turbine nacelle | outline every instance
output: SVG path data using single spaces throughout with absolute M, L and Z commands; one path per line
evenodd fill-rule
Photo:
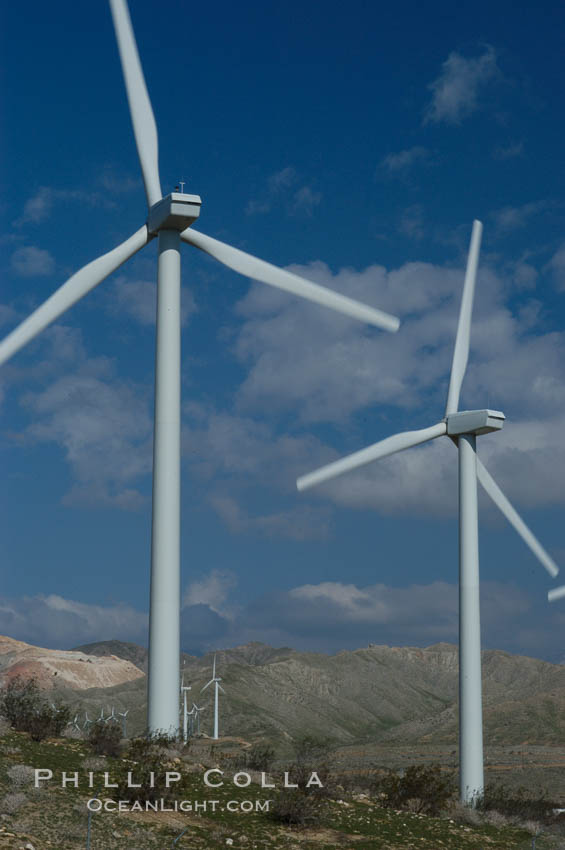
M 505 418 L 504 414 L 500 411 L 496 411 L 487 409 L 481 410 L 463 411 L 450 414 L 446 417 L 447 433 L 448 436 L 456 436 L 466 434 L 482 435 L 500 430 L 502 429 Z
M 153 235 L 163 229 L 175 230 L 181 232 L 190 226 L 199 216 L 201 204 L 201 199 L 199 195 L 177 193 L 173 192 L 160 200 L 150 208 L 147 221 L 148 232 Z

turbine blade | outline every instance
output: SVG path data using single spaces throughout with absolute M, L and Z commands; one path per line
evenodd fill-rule
M 210 685 L 214 683 L 214 680 L 210 680 L 202 689 L 201 687 L 201 692 L 202 692 L 207 689 Z
M 299 296 L 349 316 L 393 332 L 397 330 L 400 323 L 397 318 L 379 310 L 372 308 L 320 285 L 307 280 L 293 273 L 284 270 L 195 230 L 191 227 L 181 232 L 181 238 L 186 242 L 198 248 L 235 271 L 243 275 Z
M 475 220 L 473 226 L 458 323 L 445 416 L 458 411 L 460 391 L 467 365 L 470 345 L 470 334 L 474 295 L 482 231 L 482 222 Z
M 138 154 L 142 170 L 148 205 L 150 207 L 162 198 L 158 166 L 158 141 L 156 124 L 144 77 L 126 0 L 109 0 L 119 52 Z
M 224 694 L 226 693 L 224 689 L 221 685 L 218 684 L 218 689 Z
M 507 519 L 551 576 L 555 577 L 558 573 L 559 569 L 554 561 L 518 514 L 478 457 L 477 458 L 477 477 L 482 486 Z
M 548 592 L 548 599 L 550 602 L 565 597 L 565 585 L 552 589 Z
M 146 224 L 127 240 L 114 249 L 88 264 L 76 273 L 14 330 L 0 342 L 0 366 L 52 322 L 60 316 L 76 302 L 105 279 L 134 254 L 146 245 L 154 237 L 148 234 Z
M 428 441 L 446 434 L 446 422 L 441 422 L 435 425 L 425 429 L 403 432 L 387 438 L 368 447 L 318 469 L 297 479 L 297 490 L 304 490 L 313 486 L 371 462 Z

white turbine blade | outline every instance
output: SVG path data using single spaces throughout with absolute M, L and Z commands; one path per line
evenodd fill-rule
M 212 679 L 202 688 L 201 687 L 201 692 L 202 692 L 207 689 L 210 685 L 214 683 L 214 681 L 216 680 Z
M 158 141 L 156 124 L 148 93 L 138 52 L 126 0 L 110 0 L 110 4 L 117 41 L 138 154 L 142 170 L 148 205 L 150 207 L 162 198 L 158 166 Z
M 445 422 L 441 422 L 435 425 L 425 429 L 403 432 L 387 438 L 368 447 L 318 469 L 297 479 L 297 490 L 304 490 L 349 471 L 357 468 L 373 461 L 412 447 L 446 434 L 447 427 Z
M 550 602 L 565 597 L 565 585 L 557 588 L 551 589 L 548 593 L 548 599 Z
M 482 222 L 475 220 L 473 226 L 465 278 L 457 330 L 446 409 L 446 416 L 458 410 L 460 392 L 467 365 L 470 345 L 470 334 L 474 295 L 482 231 Z
M 213 675 L 212 679 L 215 679 L 216 661 L 216 654 L 214 655 L 213 664 Z
M 99 284 L 134 254 L 147 244 L 153 237 L 148 234 L 146 224 L 126 241 L 114 249 L 88 264 L 76 273 L 13 331 L 0 342 L 0 365 L 31 340 L 47 326 L 65 312 L 76 302 Z
M 284 270 L 195 230 L 188 228 L 181 233 L 181 238 L 188 243 L 200 249 L 235 271 L 243 275 L 299 296 L 332 309 L 341 313 L 390 331 L 396 331 L 400 323 L 396 317 L 366 305 Z
M 225 694 L 226 693 L 224 689 L 221 685 L 218 684 L 218 688 L 221 692 Z
M 558 574 L 559 569 L 554 561 L 518 514 L 478 457 L 477 458 L 477 477 L 482 486 L 534 554 L 553 578 Z

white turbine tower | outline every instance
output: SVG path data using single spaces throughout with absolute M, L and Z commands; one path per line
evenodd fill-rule
M 215 653 L 213 663 L 213 674 L 211 680 L 200 690 L 202 692 L 207 689 L 210 685 L 215 684 L 214 707 L 214 731 L 213 738 L 218 740 L 219 734 L 218 714 L 219 702 L 219 693 L 220 689 L 225 695 L 225 692 L 220 684 L 221 678 L 216 676 L 216 655 Z
M 196 722 L 196 734 L 200 735 L 200 714 L 207 709 L 204 707 L 198 707 L 193 701 L 191 712 L 188 713 L 194 716 L 191 717 L 191 733 L 194 734 L 194 727 Z
M 0 365 L 4 362 L 152 240 L 158 238 L 158 287 L 156 341 L 154 442 L 148 685 L 148 730 L 178 734 L 180 579 L 180 240 L 202 251 L 242 275 L 286 291 L 389 331 L 397 331 L 399 324 L 398 318 L 362 304 L 194 230 L 190 226 L 199 216 L 201 200 L 197 194 L 172 193 L 163 198 L 158 167 L 158 143 L 156 125 L 136 45 L 126 0 L 110 0 L 110 4 L 148 205 L 147 222 L 123 243 L 90 263 L 77 272 L 0 343 Z
M 180 693 L 183 703 L 183 740 L 186 745 L 188 738 L 188 718 L 191 713 L 192 712 L 188 712 L 187 705 L 187 693 L 191 690 L 191 686 L 185 686 L 184 681 L 184 669 L 182 673 Z
M 122 737 L 125 738 L 127 737 L 127 716 L 129 712 L 129 709 L 118 713 L 118 717 L 122 717 Z
M 492 499 L 550 574 L 554 576 L 559 572 L 555 563 L 517 513 L 476 455 L 476 436 L 502 429 L 504 414 L 490 410 L 458 411 L 459 397 L 468 359 L 472 310 L 482 228 L 481 222 L 474 221 L 457 331 L 445 416 L 440 422 L 426 429 L 396 434 L 298 479 L 297 488 L 303 490 L 378 459 L 426 442 L 443 435 L 448 435 L 459 448 L 459 527 L 460 531 L 459 554 L 459 663 L 460 771 L 460 791 L 463 802 L 473 803 L 482 792 L 484 787 L 483 764 L 478 543 L 477 478 Z

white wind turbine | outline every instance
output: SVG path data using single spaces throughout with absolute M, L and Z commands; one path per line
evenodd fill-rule
M 0 343 L 0 365 L 9 358 L 154 238 L 158 237 L 158 284 L 155 373 L 155 406 L 153 460 L 153 489 L 148 683 L 148 728 L 150 732 L 162 731 L 178 733 L 180 587 L 180 240 L 206 253 L 236 272 L 389 331 L 396 331 L 400 323 L 397 318 L 306 280 L 189 227 L 199 216 L 201 200 L 197 194 L 172 193 L 163 198 L 158 167 L 158 142 L 156 125 L 141 66 L 126 0 L 110 0 L 110 4 L 148 205 L 147 222 L 123 243 L 90 263 L 77 272 Z
M 296 485 L 301 491 L 376 460 L 444 435 L 451 437 L 459 451 L 459 670 L 460 766 L 460 791 L 463 802 L 473 803 L 482 792 L 484 787 L 483 762 L 479 586 L 477 478 L 492 499 L 553 578 L 559 572 L 555 563 L 517 513 L 476 455 L 476 436 L 501 429 L 505 418 L 501 412 L 489 410 L 458 411 L 459 397 L 468 359 L 472 310 L 482 228 L 480 221 L 474 221 L 457 331 L 445 416 L 440 422 L 426 429 L 399 433 L 299 478 Z
M 184 681 L 184 669 L 182 673 L 180 693 L 183 701 L 183 740 L 186 745 L 188 738 L 188 718 L 192 712 L 188 712 L 187 705 L 187 693 L 191 690 L 191 686 L 185 686 Z
M 200 690 L 202 692 L 207 689 L 210 685 L 215 684 L 214 709 L 214 731 L 213 738 L 217 740 L 219 736 L 218 729 L 218 716 L 219 694 L 220 689 L 225 694 L 224 690 L 220 684 L 221 678 L 216 676 L 216 655 L 215 653 L 213 663 L 213 672 L 212 679 Z
M 196 723 L 196 734 L 200 736 L 200 714 L 207 709 L 204 707 L 198 707 L 193 701 L 191 712 L 188 713 L 194 716 L 191 717 L 191 734 L 194 734 L 194 728 Z
M 118 717 L 122 717 L 122 737 L 125 738 L 127 737 L 127 716 L 129 712 L 129 709 L 122 712 L 118 712 Z

